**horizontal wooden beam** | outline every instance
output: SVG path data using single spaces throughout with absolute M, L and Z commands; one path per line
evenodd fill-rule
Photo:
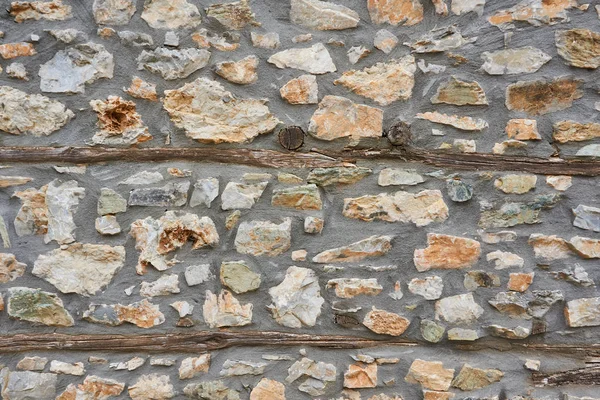
M 596 365 L 588 367 L 552 373 L 542 373 L 536 372 L 532 374 L 532 380 L 535 386 L 541 387 L 548 386 L 580 385 L 600 385 L 600 366 Z
M 548 175 L 600 176 L 600 161 L 572 158 L 566 159 L 500 155 L 484 153 L 454 153 L 442 150 L 430 150 L 419 148 L 398 146 L 390 149 L 357 150 L 349 149 L 337 151 L 314 149 L 308 152 L 292 152 L 258 149 L 228 149 L 209 147 L 187 148 L 168 147 L 160 148 L 112 148 L 90 147 L 0 147 L 0 163 L 64 163 L 87 164 L 106 162 L 157 162 L 172 161 L 207 162 L 246 165 L 274 168 L 311 168 L 339 166 L 364 160 L 393 160 L 418 163 L 443 168 L 472 171 L 518 171 Z

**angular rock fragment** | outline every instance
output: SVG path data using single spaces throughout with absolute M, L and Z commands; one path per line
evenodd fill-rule
M 550 61 L 552 57 L 544 52 L 534 47 L 528 46 L 519 48 L 499 50 L 492 52 L 484 52 L 480 55 L 484 62 L 481 68 L 490 75 L 506 75 L 532 73 L 537 71 L 545 64 Z
M 483 228 L 495 228 L 510 227 L 521 224 L 533 224 L 540 223 L 539 215 L 541 210 L 551 208 L 557 203 L 560 197 L 554 193 L 549 195 L 539 195 L 531 202 L 526 203 L 514 202 L 508 202 L 497 208 L 491 205 L 488 208 L 487 204 L 482 211 L 479 222 L 479 226 Z
M 364 295 L 375 296 L 381 293 L 383 287 L 378 283 L 376 278 L 363 279 L 357 278 L 339 278 L 337 279 L 330 279 L 327 283 L 327 288 L 334 288 L 337 297 L 342 298 L 352 298 L 359 295 Z
M 207 65 L 211 55 L 209 51 L 202 49 L 189 48 L 181 49 L 169 49 L 164 47 L 160 47 L 150 51 L 143 50 L 137 58 L 137 70 L 146 70 L 153 73 L 161 75 L 165 80 L 172 80 L 185 78 Z
M 107 400 L 113 397 L 119 396 L 123 391 L 125 387 L 124 383 L 119 382 L 115 380 L 103 378 L 89 374 L 85 379 L 82 384 L 77 385 L 73 384 L 69 384 L 64 392 L 55 399 L 58 400 L 69 400 L 86 399 Z
M 115 145 L 132 145 L 153 139 L 147 128 L 142 122 L 141 117 L 136 111 L 136 106 L 134 102 L 126 101 L 122 98 L 118 96 L 109 96 L 106 101 L 100 100 L 94 100 L 90 101 L 90 105 L 94 111 L 98 114 L 98 127 L 101 129 L 93 136 L 92 141 L 94 144 Z
M 491 252 L 486 255 L 486 260 L 489 262 L 494 262 L 494 268 L 497 270 L 501 270 L 511 268 L 521 268 L 524 266 L 524 262 L 523 258 L 514 253 L 497 250 L 498 251 Z
M 551 2 L 547 2 L 543 0 L 523 0 L 513 7 L 498 11 L 488 18 L 489 23 L 503 29 L 514 27 L 513 22 L 527 22 L 535 27 L 544 24 L 552 25 L 557 23 L 569 21 L 567 10 L 571 9 L 579 6 L 577 0 L 558 0 Z
M 96 23 L 100 25 L 127 25 L 136 10 L 135 0 L 94 0 L 92 8 Z
M 158 101 L 156 89 L 156 85 L 145 81 L 137 76 L 133 76 L 131 84 L 129 88 L 122 88 L 126 93 L 133 97 L 153 101 Z
M 468 271 L 465 275 L 463 283 L 465 288 L 470 291 L 474 291 L 480 287 L 488 288 L 500 286 L 500 278 L 497 274 L 491 273 L 484 271 Z
M 15 62 L 13 63 L 12 63 L 6 67 L 6 72 L 9 77 L 26 81 L 29 81 L 29 79 L 27 71 L 24 64 Z
M 0 283 L 7 283 L 16 279 L 22 276 L 25 272 L 27 265 L 23 263 L 17 261 L 16 257 L 12 254 L 6 253 L 0 253 Z
M 591 259 L 600 258 L 600 240 L 598 239 L 588 238 L 576 236 L 577 237 L 572 237 L 568 243 L 569 247 L 581 257 L 587 259 Z
M 529 287 L 533 281 L 534 273 L 511 273 L 507 287 L 510 290 L 518 292 L 525 292 Z
M 568 326 L 573 327 L 600 326 L 600 298 L 596 297 L 590 298 L 583 298 L 572 300 L 566 303 L 564 311 L 565 318 Z
M 524 339 L 530 336 L 531 332 L 529 328 L 518 326 L 514 328 L 510 328 L 504 327 L 497 325 L 491 325 L 487 327 L 487 328 L 491 335 L 496 337 L 500 337 L 513 340 L 517 340 Z
M 232 261 L 228 262 L 222 262 L 220 269 L 220 280 L 222 284 L 230 289 L 237 294 L 245 293 L 256 290 L 260 287 L 261 281 L 261 275 L 255 272 L 243 261 Z
M 378 186 L 389 186 L 393 185 L 408 186 L 416 185 L 424 182 L 423 177 L 414 170 L 410 170 L 391 168 L 386 168 L 381 170 L 378 177 Z
M 592 207 L 580 204 L 576 208 L 572 209 L 575 218 L 573 222 L 573 225 L 582 229 L 589 230 L 596 232 L 600 232 L 600 208 Z
M 323 205 L 318 187 L 314 184 L 307 184 L 309 185 L 298 186 L 274 190 L 271 202 L 272 206 L 278 206 L 300 210 L 321 210 Z
M 494 244 L 506 242 L 512 242 L 516 240 L 517 236 L 516 232 L 512 231 L 487 232 L 482 230 L 478 230 L 478 234 L 480 235 L 482 241 L 487 244 Z
M 377 364 L 373 363 L 369 364 L 357 363 L 349 366 L 348 370 L 344 374 L 344 387 L 353 389 L 366 388 L 373 388 L 377 386 Z
M 49 326 L 68 327 L 74 325 L 74 320 L 68 311 L 64 308 L 62 300 L 55 294 L 43 291 L 40 289 L 34 289 L 23 287 L 13 287 L 8 289 L 7 313 L 11 318 Z
M 459 269 L 472 267 L 478 260 L 481 254 L 481 246 L 478 241 L 471 239 L 441 234 L 427 233 L 428 247 L 424 249 L 415 249 L 413 261 L 418 271 L 423 272 L 432 269 Z
M 322 43 L 318 43 L 308 48 L 297 48 L 285 50 L 277 53 L 268 58 L 268 62 L 275 65 L 279 68 L 293 68 L 308 72 L 312 74 L 323 74 L 336 71 L 336 67 L 328 51 Z
M 510 110 L 524 112 L 530 115 L 541 115 L 566 109 L 571 107 L 574 100 L 581 98 L 583 94 L 579 88 L 582 82 L 568 78 L 557 78 L 552 80 L 524 81 L 508 85 L 506 92 L 506 107 Z
M 206 381 L 204 382 L 187 384 L 183 391 L 186 397 L 190 399 L 204 399 L 227 400 L 240 400 L 239 392 L 229 388 L 221 381 Z
M 374 306 L 371 311 L 367 313 L 362 322 L 365 327 L 378 334 L 383 334 L 393 336 L 399 336 L 403 334 L 410 324 L 410 320 L 395 313 L 377 309 Z
M 436 300 L 441 297 L 444 286 L 442 278 L 438 276 L 431 276 L 424 278 L 415 278 L 410 281 L 408 285 L 408 288 L 411 293 L 421 296 L 427 300 Z
M 179 285 L 178 274 L 171 274 L 169 275 L 164 275 L 159 278 L 155 281 L 151 282 L 141 282 L 140 295 L 146 297 L 164 296 L 180 292 Z
M 206 178 L 197 180 L 194 184 L 194 190 L 190 199 L 190 206 L 195 207 L 202 204 L 209 208 L 211 207 L 212 200 L 213 202 L 219 194 L 219 180 L 216 178 Z
M 299 77 L 288 81 L 280 90 L 281 97 L 291 104 L 318 104 L 318 86 L 316 78 L 314 75 L 303 75 Z
M 212 47 L 220 51 L 233 51 L 239 48 L 240 43 L 229 43 L 228 41 L 229 35 L 227 38 L 223 35 L 217 33 L 211 32 L 204 28 L 203 28 L 191 35 L 192 40 L 201 48 L 207 48 Z
M 504 375 L 504 373 L 496 369 L 481 369 L 472 367 L 468 364 L 464 364 L 459 373 L 452 382 L 452 386 L 460 389 L 464 391 L 470 391 L 483 388 L 501 380 Z
M 134 384 L 130 385 L 128 389 L 128 394 L 132 400 L 167 400 L 175 397 L 175 392 L 168 375 L 160 375 L 155 373 L 153 374 L 141 375 Z
M 567 241 L 555 235 L 531 234 L 527 243 L 533 247 L 534 253 L 536 258 L 542 259 L 545 261 L 550 261 L 564 259 L 568 258 L 572 254 L 571 249 Z
M 573 121 L 567 121 L 559 121 L 553 125 L 553 140 L 559 143 L 576 142 L 590 140 L 600 137 L 600 123 L 588 123 L 584 124 Z
M 321 308 L 325 300 L 321 297 L 318 279 L 314 271 L 310 269 L 292 266 L 287 269 L 285 279 L 278 285 L 269 289 L 269 295 L 271 296 L 272 304 L 268 306 L 272 313 L 274 319 L 281 325 L 293 328 L 299 328 L 305 326 L 314 326 L 318 317 L 321 313 Z
M 458 27 L 452 25 L 452 26 L 437 28 L 433 29 L 427 34 L 420 39 L 413 42 L 405 43 L 404 44 L 410 47 L 415 53 L 437 53 L 458 48 L 466 44 L 474 42 L 477 38 L 467 38 L 463 37 Z
M 267 186 L 268 182 L 262 182 L 255 184 L 243 184 L 235 182 L 229 182 L 221 195 L 222 204 L 221 205 L 222 210 L 243 209 L 250 209 L 259 199 Z
M 457 79 L 454 75 L 448 81 L 438 87 L 437 92 L 431 99 L 431 104 L 449 104 L 461 106 L 466 105 L 489 105 L 484 91 L 481 87 L 478 82 L 468 82 Z
M 205 301 L 203 307 L 203 313 L 204 319 L 210 328 L 232 327 L 248 325 L 252 323 L 252 313 L 253 303 L 241 304 L 228 290 L 222 290 L 218 296 L 207 289 Z
M 471 12 L 476 12 L 480 17 L 483 13 L 483 11 L 486 0 L 452 0 L 451 7 L 451 11 L 456 15 L 460 15 L 465 14 Z
M 546 178 L 546 183 L 550 186 L 559 191 L 565 191 L 572 186 L 572 177 L 564 175 L 557 175 L 553 176 L 549 174 Z
M 585 29 L 573 29 L 564 31 L 559 30 L 555 31 L 555 40 L 558 53 L 569 65 L 580 68 L 595 69 L 600 67 L 600 33 L 595 32 Z
M 534 175 L 524 175 L 510 174 L 499 177 L 495 180 L 494 185 L 495 187 L 505 193 L 514 194 L 523 194 L 535 188 L 537 180 L 537 177 Z
M 362 59 L 368 56 L 371 52 L 371 51 L 363 46 L 353 46 L 348 50 L 347 54 L 350 64 L 354 65 L 355 64 Z
M 76 29 L 70 28 L 66 29 L 52 29 L 46 31 L 57 40 L 64 43 L 68 44 L 77 41 L 87 41 L 89 36 L 85 33 Z M 124 1 L 130 1 L 126 0 Z
M 264 255 L 273 257 L 282 254 L 290 248 L 291 244 L 291 218 L 286 218 L 279 224 L 273 223 L 269 221 L 244 221 L 239 226 L 235 240 L 235 245 L 236 249 L 239 253 L 257 256 Z
M 165 318 L 161 311 L 159 306 L 152 303 L 145 299 L 128 305 L 116 304 L 109 305 L 103 304 L 90 304 L 89 308 L 83 314 L 83 319 L 93 323 L 103 324 L 110 326 L 118 326 L 127 322 L 141 328 L 150 328 L 164 323 Z
M 8 368 L 3 368 L 1 371 L 3 379 L 2 394 L 3 399 L 18 400 L 55 400 L 56 396 L 57 375 L 49 373 L 41 373 L 26 371 L 20 371 L 10 372 Z
M 72 18 L 72 6 L 65 4 L 60 0 L 52 0 L 50 1 L 15 1 L 11 2 L 9 10 L 10 15 L 14 17 L 15 22 L 20 23 L 27 20 L 38 20 L 42 19 L 50 21 L 59 21 Z
M 386 54 L 389 54 L 397 45 L 399 41 L 398 37 L 389 31 L 384 29 L 380 29 L 382 30 L 377 31 L 374 38 L 374 47 L 382 51 Z
M 52 59 L 41 65 L 38 75 L 41 77 L 40 86 L 41 92 L 76 94 L 85 92 L 85 85 L 90 84 L 101 78 L 105 78 L 109 79 L 113 78 L 114 65 L 113 55 L 107 51 L 103 45 L 91 42 L 79 44 L 57 52 Z
M 454 376 L 455 369 L 445 369 L 442 362 L 438 361 L 427 361 L 419 359 L 415 359 L 411 365 L 405 379 L 406 382 L 411 383 L 419 383 L 423 388 L 435 390 L 446 391 L 449 389 Z
M 445 332 L 445 327 L 441 324 L 435 321 L 431 320 L 423 319 L 420 324 L 420 331 L 423 338 L 427 341 L 431 343 L 437 343 L 441 341 Z
M 48 359 L 44 357 L 32 356 L 34 357 L 25 357 L 18 362 L 15 368 L 19 370 L 30 371 L 43 371 L 48 361 Z
M 117 33 L 121 41 L 121 44 L 128 46 L 141 47 L 151 47 L 154 45 L 153 40 L 151 35 L 144 33 L 128 31 L 121 31 Z
M 557 290 L 535 290 L 528 294 L 523 294 L 515 292 L 498 292 L 495 297 L 487 302 L 502 313 L 506 314 L 512 318 L 524 319 L 541 318 L 547 313 L 552 305 L 559 301 L 565 300 L 561 291 Z
M 321 233 L 324 226 L 324 220 L 320 218 L 316 217 L 306 217 L 304 221 L 304 229 L 305 233 L 314 234 L 319 234 Z
M 22 42 L 17 43 L 8 43 L 0 45 L 0 55 L 4 60 L 16 58 L 16 57 L 31 56 L 37 54 L 34 47 L 32 43 Z
M 285 385 L 280 382 L 266 378 L 262 378 L 251 391 L 249 400 L 286 400 L 285 391 Z
M 276 32 L 270 32 L 262 34 L 255 32 L 251 32 L 251 36 L 252 44 L 254 47 L 266 49 L 275 49 L 279 47 L 280 43 L 279 34 Z
M 250 7 L 248 0 L 240 0 L 240 1 L 228 3 L 214 4 L 205 9 L 207 16 L 215 19 L 227 29 L 236 30 L 242 29 L 248 25 L 258 26 L 262 25 L 255 19 L 255 16 Z
M 528 119 L 510 119 L 507 123 L 505 131 L 510 139 L 525 141 L 530 140 L 541 140 L 541 137 L 538 131 L 537 126 L 537 121 Z
M 53 373 L 80 376 L 84 375 L 85 371 L 83 363 L 79 362 L 72 364 L 56 360 L 52 360 L 50 366 L 49 371 Z
M 236 62 L 232 61 L 226 61 L 215 64 L 215 70 L 216 74 L 233 83 L 244 85 L 255 83 L 258 78 L 257 69 L 259 62 L 258 56 L 250 55 Z
M 435 111 L 433 112 L 417 113 L 416 118 L 427 120 L 439 124 L 449 125 L 461 130 L 470 131 L 481 131 L 489 126 L 486 121 L 478 118 L 474 118 L 466 116 L 461 117 L 454 115 L 447 115 Z
M 168 29 L 193 28 L 201 23 L 201 17 L 198 8 L 194 4 L 184 0 L 145 0 L 144 7 L 141 17 L 147 22 L 150 27 L 157 29 Z
M 313 257 L 312 261 L 316 263 L 326 263 L 349 262 L 353 262 L 362 260 L 366 258 L 383 256 L 383 255 L 387 254 L 392 247 L 391 241 L 393 237 L 391 236 L 377 236 L 375 235 L 349 245 L 324 251 Z
M 226 217 L 225 224 L 225 228 L 229 231 L 233 229 L 237 224 L 238 223 L 241 216 L 241 214 L 240 210 L 235 210 Z
M 0 130 L 15 135 L 30 134 L 36 137 L 48 135 L 64 126 L 75 116 L 73 112 L 66 108 L 64 104 L 39 94 L 33 94 L 29 95 L 23 91 L 7 86 L 0 86 Z
M 218 82 L 203 78 L 199 78 L 175 90 L 166 90 L 163 106 L 176 126 L 185 130 L 186 136 L 204 143 L 242 143 L 251 141 L 260 134 L 271 132 L 280 121 L 272 114 L 262 100 L 252 99 L 237 99 Z
M 101 188 L 100 196 L 98 197 L 98 201 L 97 210 L 98 214 L 103 216 L 105 215 L 121 213 L 126 212 L 127 208 L 127 201 L 123 197 L 113 190 L 109 188 Z
M 501 155 L 506 153 L 508 149 L 521 149 L 527 147 L 527 143 L 517 140 L 507 140 L 499 143 L 495 143 L 492 150 L 493 154 L 499 154 Z
M 446 186 L 448 195 L 452 201 L 457 202 L 465 202 L 471 199 L 473 195 L 474 190 L 472 185 L 461 180 L 455 177 L 455 178 L 446 180 Z
M 288 368 L 288 375 L 285 380 L 288 383 L 292 383 L 302 377 L 306 376 L 315 381 L 324 383 L 336 381 L 336 369 L 335 365 L 322 362 L 317 362 L 305 357 L 298 361 L 297 361 Z
M 472 293 L 467 293 L 443 298 L 440 300 L 436 301 L 435 306 L 436 319 L 442 319 L 450 323 L 457 324 L 469 324 L 474 322 L 483 314 L 484 309 L 475 302 Z
M 106 287 L 123 266 L 125 261 L 125 248 L 121 246 L 112 247 L 107 245 L 87 244 L 75 243 L 70 245 L 66 245 L 39 256 L 35 262 L 32 274 L 49 282 L 63 293 L 75 293 L 85 296 L 93 296 Z
M 600 156 L 600 145 L 596 144 L 591 144 L 583 147 L 578 150 L 575 155 L 579 157 L 596 157 Z
M 119 181 L 119 185 L 136 185 L 134 186 L 143 185 L 149 185 L 160 182 L 164 180 L 164 178 L 160 172 L 156 171 L 143 171 L 131 175 L 126 179 L 120 182 Z
M 203 354 L 197 357 L 188 357 L 182 360 L 181 364 L 179 368 L 179 379 L 191 379 L 196 375 L 203 372 L 208 372 L 210 364 L 210 360 L 211 356 L 207 353 L 208 354 Z
M 317 0 L 291 0 L 290 18 L 291 22 L 309 29 L 322 30 L 341 30 L 356 27 L 360 20 L 358 13 L 347 7 L 333 3 Z
M 136 249 L 140 251 L 136 272 L 141 275 L 145 273 L 146 268 L 151 265 L 159 271 L 164 271 L 172 266 L 173 262 L 166 259 L 165 255 L 185 245 L 187 241 L 192 241 L 192 249 L 197 249 L 208 246 L 215 247 L 219 241 L 219 236 L 213 221 L 208 217 L 199 217 L 195 214 L 167 211 L 163 216 L 156 220 L 151 217 L 134 221 L 131 225 L 130 235 L 136 240 Z
M 333 167 L 329 168 L 314 168 L 309 174 L 307 178 L 307 182 L 316 184 L 320 186 L 327 186 L 339 184 L 352 184 L 361 180 L 372 173 L 372 169 L 361 167 Z
M 473 329 L 468 329 L 455 327 L 448 330 L 448 340 L 455 341 L 474 341 L 479 340 L 480 336 L 478 331 Z
M 184 275 L 188 286 L 195 286 L 205 282 L 209 280 L 214 279 L 214 275 L 211 273 L 210 268 L 211 268 L 210 264 L 203 264 L 199 265 L 193 265 L 186 267 Z
M 141 206 L 164 207 L 177 207 L 184 206 L 187 202 L 188 193 L 190 185 L 190 181 L 184 181 L 182 182 L 171 182 L 162 187 L 156 188 L 142 188 L 131 190 L 128 203 L 129 206 Z
M 407 26 L 411 26 L 420 23 L 423 19 L 423 7 L 420 0 L 368 0 L 367 5 L 371 21 L 376 24 L 388 23 L 394 26 L 401 24 Z

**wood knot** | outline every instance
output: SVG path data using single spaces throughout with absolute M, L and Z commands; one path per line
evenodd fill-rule
M 294 151 L 299 149 L 304 143 L 304 132 L 302 128 L 297 126 L 289 126 L 281 129 L 278 135 L 279 142 L 282 147 L 288 150 Z

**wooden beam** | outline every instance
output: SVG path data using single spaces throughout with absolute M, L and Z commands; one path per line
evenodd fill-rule
M 548 386 L 581 385 L 600 385 L 600 366 L 595 365 L 583 368 L 546 374 L 547 373 L 542 373 L 536 372 L 532 374 L 532 380 L 535 386 L 541 387 Z

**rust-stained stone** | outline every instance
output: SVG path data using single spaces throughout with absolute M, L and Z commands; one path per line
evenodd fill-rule
M 188 357 L 182 360 L 179 369 L 179 379 L 190 379 L 199 374 L 199 373 L 208 372 L 210 365 L 211 356 L 208 352 L 197 357 Z
M 424 390 L 423 391 L 423 400 L 449 400 L 454 399 L 455 395 L 454 393 L 438 391 Z M 439 0 L 442 1 L 444 0 Z
M 93 136 L 92 141 L 94 144 L 117 145 L 132 145 L 144 142 L 153 139 L 147 128 L 142 122 L 141 117 L 137 112 L 135 103 L 131 101 L 127 101 L 118 96 L 109 96 L 106 101 L 102 100 L 94 100 L 90 101 L 91 108 L 98 114 L 98 127 L 101 129 Z
M 576 236 L 571 238 L 568 243 L 569 247 L 576 253 L 581 257 L 587 259 L 591 259 L 600 258 L 600 239 L 596 239 Z
M 250 7 L 248 0 L 241 0 L 236 2 L 213 4 L 208 7 L 205 10 L 208 17 L 216 19 L 219 23 L 228 29 L 234 30 L 238 30 L 242 29 L 248 25 L 257 26 L 262 26 L 255 18 L 255 16 Z
M 414 84 L 414 74 L 416 70 L 415 60 L 412 54 L 397 60 L 394 59 L 379 63 L 361 70 L 352 70 L 344 72 L 341 77 L 334 81 L 335 86 L 340 84 L 358 95 L 371 99 L 377 103 L 384 106 L 398 100 L 408 100 L 412 95 L 412 91 Z
M 567 10 L 578 7 L 578 0 L 554 0 L 550 1 L 544 0 L 523 0 L 513 7 L 498 11 L 488 18 L 489 23 L 502 29 L 512 27 L 514 22 L 527 22 L 532 25 L 537 26 L 544 24 L 548 24 L 552 25 L 557 23 L 569 21 Z
M 389 222 L 414 223 L 417 227 L 426 226 L 434 222 L 444 222 L 448 217 L 448 208 L 439 190 L 425 190 L 415 194 L 403 191 L 399 191 L 393 194 L 383 193 L 376 195 L 367 195 L 356 198 L 348 198 L 344 199 L 343 215 L 348 218 L 359 219 L 365 221 L 383 220 Z
M 535 275 L 532 271 L 531 273 L 511 273 L 510 276 L 507 288 L 512 291 L 525 292 L 533 282 L 534 276 Z
M 204 28 L 202 28 L 196 32 L 191 35 L 192 40 L 196 43 L 198 47 L 203 48 L 208 48 L 212 47 L 220 51 L 224 51 L 228 52 L 237 50 L 241 43 L 229 43 L 227 39 L 223 36 L 219 34 L 211 32 Z
M 537 126 L 537 121 L 529 119 L 512 119 L 507 122 L 505 130 L 506 133 L 509 138 L 522 141 L 535 140 L 541 140 L 541 137 L 538 131 Z
M 448 115 L 435 111 L 433 112 L 417 113 L 416 118 L 427 120 L 439 124 L 449 125 L 461 130 L 470 131 L 481 131 L 488 127 L 488 123 L 482 119 L 465 116 L 461 117 L 454 115 Z
M 583 94 L 579 87 L 583 82 L 564 77 L 551 80 L 523 81 L 508 85 L 506 92 L 506 107 L 510 110 L 524 112 L 530 115 L 541 115 L 566 109 L 572 106 L 574 100 L 581 98 Z
M 155 305 L 145 299 L 138 302 L 127 305 L 117 304 L 108 305 L 104 304 L 90 304 L 89 308 L 83 314 L 83 319 L 90 322 L 102 324 L 110 326 L 118 326 L 127 322 L 141 328 L 150 328 L 164 323 L 165 318 L 160 309 L 159 305 Z
M 194 27 L 201 23 L 201 17 L 198 8 L 194 4 L 184 0 L 145 0 L 144 7 L 141 18 L 147 22 L 150 27 L 157 29 L 167 29 L 190 28 Z
M 526 193 L 535 188 L 537 181 L 537 175 L 528 175 L 508 174 L 510 175 L 505 175 L 498 178 L 494 181 L 494 186 L 499 190 L 505 193 L 512 194 L 522 194 Z
M 280 121 L 272 114 L 262 100 L 252 99 L 239 99 L 225 89 L 220 83 L 204 78 L 199 78 L 175 90 L 166 90 L 163 106 L 168 112 L 176 126 L 186 131 L 186 136 L 204 143 L 239 143 L 250 142 L 258 135 L 271 132 Z
M 158 98 L 156 90 L 156 85 L 145 81 L 137 76 L 133 76 L 131 84 L 128 88 L 123 88 L 124 91 L 131 96 L 136 98 L 149 100 L 152 101 L 158 101 Z
M 489 105 L 484 91 L 477 81 L 469 82 L 460 80 L 453 75 L 448 81 L 438 87 L 437 92 L 431 99 L 431 104 L 449 104 L 461 106 L 466 105 Z
M 324 251 L 313 257 L 312 261 L 316 263 L 326 263 L 349 262 L 353 262 L 362 260 L 366 258 L 383 256 L 391 250 L 392 246 L 391 241 L 393 237 L 391 236 L 377 236 L 375 235 L 349 245 Z
M 334 288 L 337 297 L 342 298 L 353 298 L 359 295 L 377 296 L 384 288 L 378 283 L 376 278 L 363 279 L 357 278 L 338 278 L 336 279 L 330 279 L 327 283 L 327 288 Z
M 485 271 L 477 270 L 475 271 L 469 271 L 465 274 L 463 283 L 465 288 L 468 290 L 473 291 L 480 287 L 488 288 L 500 286 L 500 278 L 497 274 L 491 273 Z
M 448 323 L 457 324 L 469 324 L 473 323 L 484 313 L 484 309 L 475 301 L 472 293 L 467 293 L 443 298 L 435 302 L 435 315 L 437 320 L 442 319 Z
M 215 70 L 216 74 L 233 83 L 244 85 L 255 83 L 258 79 L 257 69 L 259 62 L 258 56 L 250 55 L 238 61 L 228 61 L 220 62 L 215 65 Z
M 417 358 L 413 361 L 405 378 L 406 382 L 411 383 L 419 383 L 425 389 L 429 389 L 439 391 L 447 391 L 450 387 L 455 371 L 454 369 L 445 369 L 442 362 L 438 361 L 426 361 Z
M 222 290 L 218 296 L 207 289 L 205 300 L 203 307 L 203 314 L 205 322 L 212 328 L 216 328 L 248 325 L 252 323 L 252 313 L 253 303 L 241 304 L 228 290 Z
M 541 234 L 534 234 L 536 233 L 530 235 L 528 242 L 528 244 L 532 246 L 534 251 L 535 257 L 547 261 L 558 260 L 568 258 L 571 254 L 571 249 L 568 242 L 566 240 L 554 235 L 549 236 Z
M 432 233 L 428 233 L 427 239 L 428 243 L 428 247 L 424 249 L 415 249 L 414 254 L 414 264 L 419 272 L 423 272 L 432 269 L 459 269 L 472 267 L 478 260 L 481 254 L 481 247 L 479 242 L 475 240 L 461 237 Z
M 262 378 L 251 391 L 249 400 L 286 400 L 285 391 L 285 385 L 278 381 L 266 378 Z
M 400 25 L 411 26 L 420 23 L 423 19 L 423 7 L 420 0 L 368 0 L 367 5 L 371 21 L 376 24 L 388 23 L 394 26 Z
M 353 141 L 357 141 L 361 138 L 378 138 L 382 136 L 383 127 L 383 110 L 361 104 L 357 104 L 346 98 L 338 96 L 327 95 L 320 102 L 318 108 L 311 118 L 308 128 L 308 133 L 317 138 L 323 140 L 330 141 L 341 138 L 349 137 Z
M 318 84 L 315 76 L 307 74 L 290 80 L 285 85 L 281 87 L 280 92 L 281 97 L 291 104 L 318 104 Z
M 287 188 L 278 189 L 274 190 L 271 202 L 272 205 L 300 210 L 321 210 L 323 205 L 320 193 L 316 184 L 309 184 L 308 185 L 298 186 Z
M 588 123 L 584 124 L 573 121 L 566 120 L 564 121 L 559 121 L 553 125 L 553 140 L 559 143 L 576 142 L 590 140 L 600 137 L 600 123 Z
M 32 43 L 22 42 L 17 43 L 8 43 L 0 45 L 0 55 L 4 60 L 11 59 L 18 57 L 29 56 L 37 54 Z
M 383 334 L 393 336 L 399 336 L 403 334 L 410 325 L 410 320 L 397 314 L 379 309 L 373 307 L 371 311 L 368 312 L 363 320 L 363 325 L 372 331 L 378 334 Z
M 261 33 L 252 31 L 251 34 L 252 45 L 255 47 L 265 49 L 275 49 L 279 47 L 281 43 L 280 42 L 279 35 L 277 32 L 273 32 Z
M 58 21 L 68 19 L 72 17 L 72 9 L 70 5 L 64 4 L 62 0 L 52 0 L 50 1 L 13 1 L 11 4 L 9 9 L 10 15 L 14 17 L 15 22 L 20 23 L 27 20 L 38 20 L 43 19 L 51 21 Z
M 27 265 L 23 263 L 17 261 L 16 257 L 12 254 L 8 253 L 0 253 L 0 283 L 7 283 L 16 279 L 22 276 L 25 272 Z
M 290 19 L 292 23 L 311 29 L 320 30 L 341 30 L 355 27 L 359 24 L 360 18 L 357 12 L 345 6 L 330 2 L 317 0 L 291 0 Z
M 56 400 L 107 400 L 113 397 L 119 396 L 123 391 L 125 387 L 125 384 L 115 380 L 103 378 L 89 374 L 85 379 L 82 384 L 77 385 L 73 384 L 69 384 L 64 392 L 57 397 Z
M 167 400 L 175 397 L 174 386 L 170 383 L 170 379 L 168 375 L 159 375 L 155 373 L 153 374 L 141 375 L 134 384 L 130 385 L 128 389 L 128 393 L 132 400 Z
M 504 373 L 496 369 L 481 369 L 472 367 L 465 363 L 458 375 L 454 379 L 452 382 L 452 386 L 460 389 L 464 391 L 470 391 L 483 388 L 501 380 L 504 375 Z
M 286 218 L 279 224 L 268 221 L 244 221 L 239 226 L 235 240 L 235 245 L 236 249 L 239 253 L 257 256 L 263 255 L 273 257 L 284 253 L 291 247 L 291 218 Z
M 570 327 L 600 326 L 600 297 L 593 297 L 591 298 L 582 298 L 568 301 L 564 309 L 564 313 L 567 324 Z
M 373 363 L 369 364 L 357 363 L 349 365 L 348 370 L 344 374 L 344 382 L 343 384 L 345 388 L 357 389 L 364 388 L 373 388 L 377 386 L 377 371 L 378 369 L 377 364 Z
M 595 32 L 585 29 L 573 29 L 564 31 L 558 30 L 555 33 L 555 40 L 558 53 L 569 65 L 580 68 L 595 69 L 600 66 L 600 33 Z

